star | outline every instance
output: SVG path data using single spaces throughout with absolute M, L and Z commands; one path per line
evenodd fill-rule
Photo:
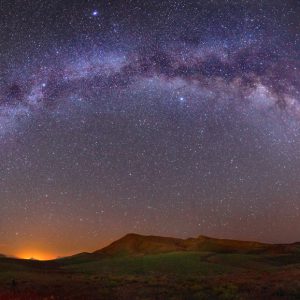
M 95 17 L 99 15 L 99 14 L 98 10 L 94 10 L 92 13 L 92 16 Z
M 292 1 L 264 0 L 255 5 L 250 1 L 234 1 L 229 5 L 216 1 L 161 1 L 155 5 L 150 1 L 116 1 L 101 1 L 101 6 L 95 1 L 68 1 L 38 1 L 38 14 L 33 0 L 23 8 L 20 1 L 3 1 L 0 30 L 0 200 L 0 239 L 19 247 L 13 238 L 18 228 L 22 228 L 18 240 L 25 236 L 31 244 L 37 243 L 39 235 L 41 240 L 52 239 L 59 254 L 65 249 L 73 251 L 77 236 L 68 233 L 78 230 L 91 251 L 113 237 L 133 231 L 150 234 L 165 234 L 185 237 L 199 235 L 199 223 L 203 234 L 266 241 L 295 241 L 300 235 L 299 201 L 300 155 L 300 122 L 299 13 Z M 256 223 L 243 222 L 254 211 Z M 89 232 L 97 233 L 97 239 L 91 239 Z M 12 255 L 15 249 L 7 249 Z

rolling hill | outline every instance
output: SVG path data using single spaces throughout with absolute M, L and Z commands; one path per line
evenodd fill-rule
M 289 253 L 298 251 L 299 247 L 299 243 L 289 244 L 269 244 L 257 242 L 210 238 L 205 236 L 200 236 L 196 238 L 191 238 L 185 239 L 156 236 L 147 236 L 136 234 L 128 234 L 106 247 L 93 253 L 97 255 L 107 255 L 111 256 L 118 255 L 144 255 L 164 253 L 187 251 L 194 252 L 200 251 L 211 252 L 226 253 L 263 254 L 261 253 L 272 254 Z
M 191 299 L 256 299 L 272 299 L 277 300 L 288 299 L 300 299 L 300 243 L 276 245 L 272 244 L 211 238 L 204 236 L 185 239 L 155 236 L 147 236 L 135 234 L 129 234 L 100 250 L 90 253 L 80 253 L 72 256 L 49 261 L 26 260 L 14 258 L 0 257 L 0 300 L 15 299 L 25 300 L 52 299 L 106 299 L 110 300 L 145 299 L 172 299 L 176 300 Z M 13 280 L 18 288 L 12 289 Z

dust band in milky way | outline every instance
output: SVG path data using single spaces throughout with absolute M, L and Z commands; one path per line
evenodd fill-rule
M 98 95 L 108 90 L 121 90 L 130 87 L 138 86 L 137 83 L 153 78 L 161 83 L 157 86 L 157 90 L 165 84 L 173 85 L 174 92 L 184 86 L 185 90 L 194 89 L 207 92 L 218 97 L 231 98 L 231 101 L 239 105 L 246 103 L 258 109 L 270 110 L 276 108 L 284 111 L 294 118 L 298 118 L 300 113 L 299 100 L 300 81 L 299 70 L 299 63 L 293 59 L 293 55 L 270 45 L 265 45 L 260 41 L 248 41 L 238 47 L 234 44 L 230 47 L 221 43 L 196 45 L 179 42 L 171 44 L 167 47 L 158 45 L 152 46 L 146 46 L 142 49 L 135 49 L 130 52 L 112 52 L 96 51 L 91 55 L 82 54 L 73 59 L 61 59 L 61 65 L 51 65 L 51 60 L 48 62 L 40 61 L 41 66 L 28 76 L 21 75 L 24 67 L 20 67 L 17 78 L 1 85 L 1 91 L 0 116 L 4 132 L 7 125 L 12 125 L 17 117 L 30 116 L 32 112 L 42 110 L 56 110 L 60 102 L 68 102 L 70 98 L 85 101 L 93 96 L 93 91 L 97 91 Z

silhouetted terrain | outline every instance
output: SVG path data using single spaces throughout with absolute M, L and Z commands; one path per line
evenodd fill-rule
M 257 242 L 239 241 L 235 240 L 217 239 L 204 236 L 200 236 L 197 238 L 182 239 L 156 236 L 146 236 L 135 234 L 128 234 L 110 245 L 93 253 L 100 254 L 106 254 L 110 255 L 123 254 L 131 255 L 164 253 L 178 251 L 204 251 L 242 253 L 288 253 L 298 251 L 299 244 L 280 244 L 282 245 L 266 244 Z
M 201 236 L 197 238 L 183 239 L 129 234 L 110 245 L 93 253 L 81 253 L 73 256 L 45 262 L 30 260 L 23 260 L 4 257 L 0 257 L 0 299 L 300 299 L 300 243 L 276 245 L 230 240 L 217 239 Z

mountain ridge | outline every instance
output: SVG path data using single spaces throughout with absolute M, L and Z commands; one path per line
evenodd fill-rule
M 102 248 L 92 252 L 84 252 L 76 253 L 72 255 L 63 257 L 59 257 L 53 260 L 70 260 L 99 259 L 109 257 L 124 255 L 130 256 L 149 255 L 161 254 L 175 252 L 203 252 L 226 253 L 259 254 L 282 254 L 300 252 L 300 242 L 281 244 L 275 244 L 253 241 L 249 241 L 230 239 L 222 239 L 210 237 L 203 235 L 199 235 L 195 237 L 184 238 L 168 237 L 153 235 L 143 235 L 135 233 L 129 233 Z M 12 257 L 0 253 L 0 258 L 7 258 Z
M 297 242 L 292 244 L 271 244 L 252 241 L 243 241 L 231 239 L 219 239 L 201 235 L 195 238 L 188 238 L 184 239 L 178 238 L 157 236 L 153 235 L 142 235 L 134 233 L 129 233 L 105 247 L 99 250 L 94 251 L 92 254 L 113 256 L 114 255 L 142 255 L 163 253 L 185 251 L 200 251 L 215 252 L 250 253 L 275 253 L 273 254 L 292 252 L 297 250 L 300 243 Z

